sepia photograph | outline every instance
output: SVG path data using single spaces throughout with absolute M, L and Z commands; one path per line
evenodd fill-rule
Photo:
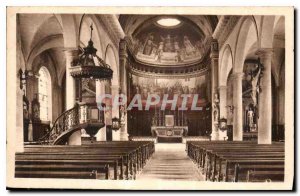
M 139 7 L 7 7 L 7 136 L 6 140 L 7 164 L 6 188 L 129 190 L 292 190 L 294 180 L 294 7 Z

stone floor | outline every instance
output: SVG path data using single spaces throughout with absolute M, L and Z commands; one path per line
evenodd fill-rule
M 198 180 L 202 180 L 205 178 L 200 173 L 193 162 L 187 155 L 185 151 L 185 144 L 180 143 L 172 144 L 165 144 L 159 143 L 155 145 L 155 152 L 151 159 L 147 163 L 140 174 L 138 174 L 137 179 L 138 180 L 158 179 L 159 180 L 183 180 L 187 181 Z

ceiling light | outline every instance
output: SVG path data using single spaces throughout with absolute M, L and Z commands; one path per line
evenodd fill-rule
M 175 18 L 164 18 L 157 20 L 157 23 L 162 26 L 169 27 L 171 27 L 179 25 L 181 22 L 181 21 Z

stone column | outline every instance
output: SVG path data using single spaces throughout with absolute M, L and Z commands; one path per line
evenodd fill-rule
M 227 104 L 227 86 L 219 86 L 219 92 L 220 106 L 219 104 L 220 108 L 220 118 L 226 118 L 227 120 L 227 106 L 226 108 Z
M 76 60 L 78 57 L 78 49 L 73 48 L 71 49 L 67 49 L 63 52 L 65 52 L 66 62 L 66 108 L 67 110 L 73 107 L 74 107 L 75 101 L 76 92 L 75 85 L 75 80 L 70 74 L 70 69 L 75 59 Z
M 234 73 L 233 76 L 233 104 L 234 108 L 233 115 L 233 141 L 242 141 L 243 139 L 243 115 L 242 96 L 242 85 L 243 73 Z
M 71 49 L 66 49 L 64 50 L 66 61 L 66 110 L 73 108 L 75 103 L 76 90 L 75 85 L 75 80 L 70 74 L 70 69 L 73 65 L 74 61 L 78 58 L 78 49 L 76 48 L 69 48 Z M 71 145 L 81 145 L 81 134 L 80 130 L 71 135 L 68 140 L 68 144 Z
M 257 55 L 259 56 L 260 60 L 264 67 L 262 78 L 261 77 L 260 83 L 261 91 L 259 95 L 258 106 L 259 111 L 258 128 L 258 144 L 271 144 L 272 140 L 272 115 L 271 82 L 271 63 L 273 51 L 274 50 L 267 48 L 263 49 L 261 49 L 257 51 Z
M 119 46 L 119 59 L 120 81 L 120 93 L 127 95 L 127 58 L 128 58 L 126 42 L 125 40 L 121 40 Z M 121 126 L 120 133 L 120 140 L 128 140 L 127 121 L 127 114 L 125 114 L 125 119 L 124 117 L 125 125 Z M 124 108 L 127 108 L 127 104 L 126 107 Z
M 105 113 L 105 118 L 106 134 L 106 141 L 111 141 L 112 139 L 112 100 L 110 99 L 108 100 L 107 100 L 105 104 L 108 109 Z M 111 90 L 110 85 L 111 87 L 111 82 L 109 81 L 104 81 L 105 90 L 105 94 L 111 94 Z
M 105 93 L 105 84 L 104 82 L 96 81 L 96 99 L 98 103 L 100 101 L 98 100 L 100 96 L 101 95 Z M 106 126 L 104 126 L 104 127 L 100 129 L 96 135 L 96 140 L 99 141 L 106 141 Z M 103 99 L 102 102 L 104 101 Z M 104 114 L 106 115 L 106 113 Z M 104 117 L 106 118 L 106 116 Z
M 16 137 L 14 146 L 16 152 L 23 152 L 24 150 L 24 132 L 23 127 L 24 129 L 23 122 L 23 90 L 18 87 L 21 85 L 16 85 L 16 123 Z M 17 77 L 16 80 L 18 80 Z M 21 82 L 20 79 L 19 82 Z
M 218 115 L 216 120 L 215 121 L 214 110 L 214 106 L 216 99 L 215 100 L 216 96 L 214 95 L 218 94 L 218 68 L 219 54 L 218 41 L 214 39 L 213 39 L 211 43 L 211 56 L 210 54 L 211 60 L 211 92 L 212 112 L 212 127 L 211 140 L 219 140 L 218 128 L 217 125 L 219 117 Z M 219 109 L 220 108 L 216 109 L 219 110 Z
M 38 98 L 38 77 L 37 77 L 34 75 L 39 73 L 33 73 L 33 76 L 28 77 L 26 81 L 26 95 L 29 102 L 29 113 L 30 119 L 28 129 L 28 133 L 27 135 L 28 141 L 33 141 L 33 131 L 32 118 L 33 114 L 32 107 L 32 101 L 36 98 Z

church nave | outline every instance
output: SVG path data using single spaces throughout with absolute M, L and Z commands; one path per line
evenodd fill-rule
M 137 180 L 172 180 L 193 181 L 199 181 L 204 180 L 204 177 L 196 167 L 196 166 L 188 156 L 184 149 L 186 148 L 185 144 L 179 143 L 171 144 L 159 143 L 155 145 L 155 152 L 151 159 L 147 163 L 147 164 L 144 168 L 141 173 L 137 175 Z

